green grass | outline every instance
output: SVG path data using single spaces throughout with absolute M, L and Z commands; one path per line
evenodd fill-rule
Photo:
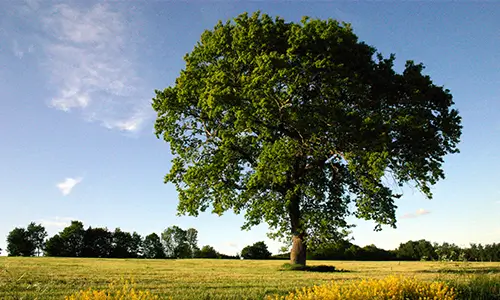
M 469 276 L 465 276 L 461 278 L 457 278 L 450 283 L 459 293 L 460 299 L 481 300 L 493 300 L 500 299 L 500 276 L 490 276 L 495 273 L 486 274 L 484 273 L 479 275 Z
M 162 297 L 171 296 L 175 299 L 263 299 L 265 295 L 284 294 L 299 287 L 325 283 L 334 280 L 348 280 L 372 277 L 380 278 L 389 275 L 398 275 L 413 276 L 426 280 L 452 280 L 464 288 L 467 282 L 474 279 L 472 273 L 483 274 L 496 280 L 481 285 L 498 287 L 500 273 L 493 272 L 500 269 L 500 263 L 453 263 L 431 262 L 363 262 L 337 261 L 308 261 L 309 266 L 335 266 L 336 270 L 344 270 L 348 272 L 291 272 L 284 269 L 282 260 L 255 261 L 249 260 L 139 260 L 59 258 L 22 258 L 0 257 L 0 299 L 61 299 L 68 295 L 81 289 L 94 288 L 104 288 L 113 280 L 133 278 L 140 289 L 148 289 Z M 469 287 L 469 294 L 474 295 L 478 292 Z

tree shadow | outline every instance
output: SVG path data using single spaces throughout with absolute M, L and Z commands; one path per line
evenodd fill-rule
M 325 265 L 318 265 L 310 266 L 296 265 L 288 263 L 284 263 L 280 269 L 282 271 L 296 271 L 317 272 L 323 272 L 327 273 L 342 272 L 352 272 L 347 270 L 342 269 L 338 269 L 337 270 L 335 266 Z

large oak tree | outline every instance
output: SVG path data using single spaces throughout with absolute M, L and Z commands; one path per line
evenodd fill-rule
M 165 181 L 174 183 L 179 194 L 178 213 L 194 215 L 209 208 L 217 215 L 231 209 L 236 213 L 245 212 L 245 229 L 266 221 L 275 236 L 292 240 L 291 262 L 305 265 L 307 248 L 340 238 L 349 226 L 345 218 L 352 214 L 360 218 L 374 221 L 378 230 L 383 224 L 395 227 L 395 200 L 399 197 L 397 185 L 409 184 L 415 186 L 431 199 L 430 186 L 445 177 L 442 168 L 444 155 L 456 152 L 461 133 L 461 121 L 449 91 L 434 84 L 429 76 L 423 74 L 423 65 L 408 61 L 400 74 L 393 69 L 394 55 L 384 57 L 373 47 L 359 41 L 349 24 L 334 21 L 304 18 L 300 23 L 289 22 L 257 12 L 251 16 L 244 14 L 204 32 L 193 50 L 184 57 L 186 64 L 173 85 L 161 91 L 157 90 L 152 104 L 157 114 L 155 127 L 157 136 L 168 142 L 174 157 Z M 392 185 L 383 179 L 387 177 L 394 179 Z

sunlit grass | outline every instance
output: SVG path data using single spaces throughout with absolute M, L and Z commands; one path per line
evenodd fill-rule
M 61 299 L 81 290 L 94 289 L 105 289 L 111 282 L 126 278 L 134 278 L 139 290 L 148 290 L 161 298 L 186 299 L 259 299 L 277 294 L 286 295 L 297 288 L 328 283 L 334 280 L 341 282 L 356 279 L 375 278 L 383 278 L 390 275 L 415 277 L 422 280 L 452 280 L 456 278 L 469 278 L 471 273 L 466 270 L 475 270 L 474 273 L 486 273 L 498 279 L 500 274 L 490 271 L 500 269 L 500 263 L 453 263 L 431 262 L 363 262 L 337 261 L 309 261 L 309 265 L 328 265 L 347 272 L 317 272 L 287 271 L 282 268 L 284 261 L 280 260 L 257 261 L 245 260 L 160 260 L 53 258 L 23 258 L 1 257 L 0 262 L 0 299 Z M 444 272 L 447 270 L 461 270 L 461 272 Z

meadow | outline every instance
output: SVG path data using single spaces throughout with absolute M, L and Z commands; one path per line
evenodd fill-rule
M 259 299 L 277 294 L 284 295 L 297 288 L 336 281 L 346 281 L 367 278 L 381 278 L 391 275 L 400 275 L 418 278 L 424 280 L 445 280 L 466 281 L 481 274 L 500 279 L 500 263 L 460 262 L 367 262 L 339 261 L 309 261 L 308 265 L 332 265 L 347 272 L 310 272 L 281 270 L 284 260 L 239 260 L 195 259 L 173 260 L 62 258 L 40 257 L 23 258 L 11 257 L 0 257 L 0 299 L 62 299 L 66 296 L 82 289 L 95 288 L 105 288 L 111 281 L 133 278 L 140 289 L 149 290 L 162 298 L 185 299 Z

